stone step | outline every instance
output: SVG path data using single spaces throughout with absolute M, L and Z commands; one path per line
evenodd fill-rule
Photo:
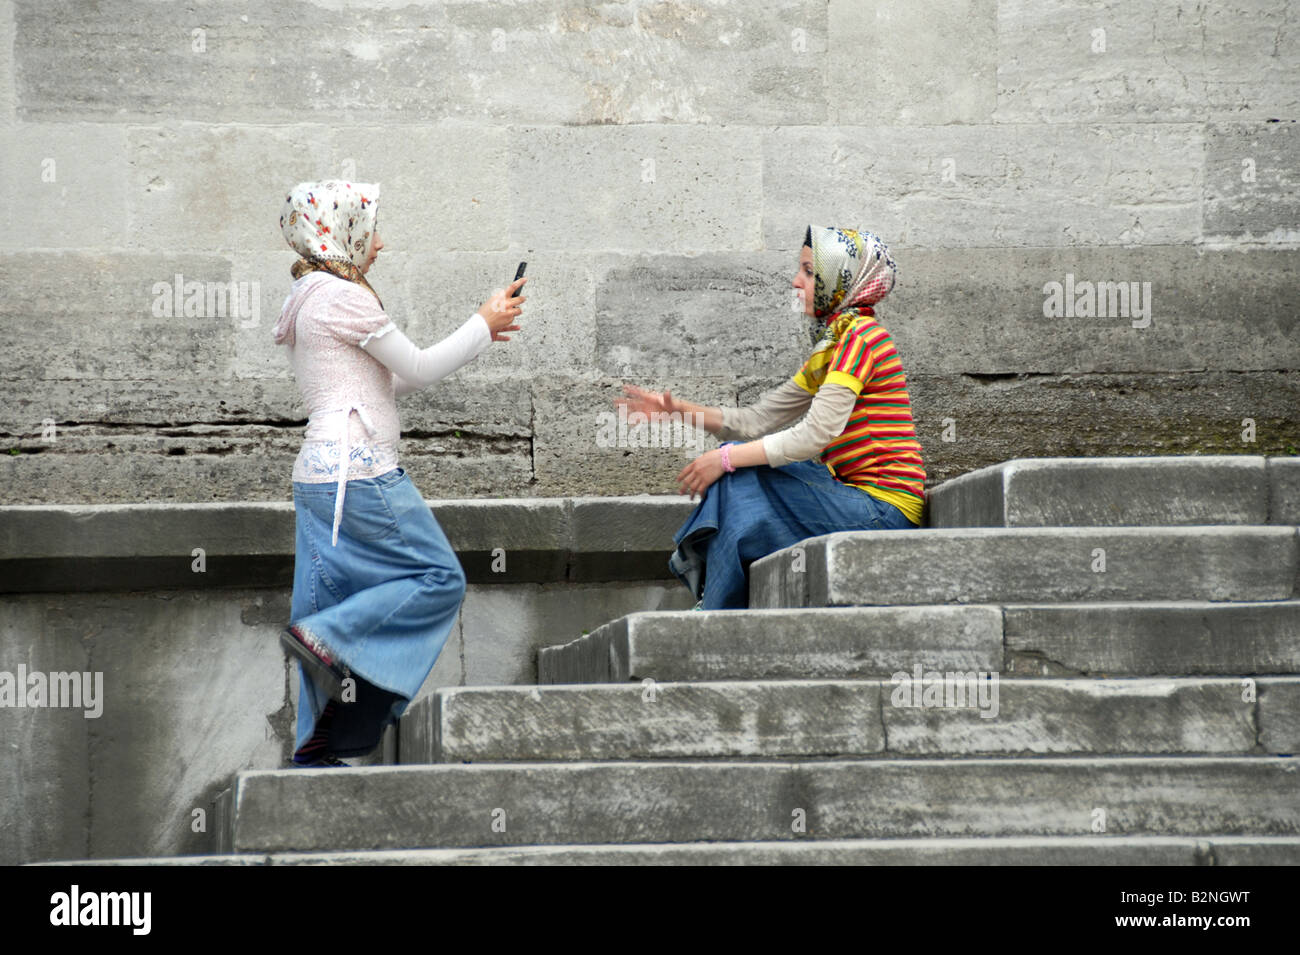
M 449 849 L 426 849 L 127 858 L 35 863 L 40 866 L 216 866 L 285 865 L 339 866 L 362 865 L 965 865 L 1300 865 L 1300 837 L 1211 836 L 1196 838 L 1092 836 L 828 840 L 773 842 L 704 842 L 669 844 L 560 845 Z
M 1244 686 L 1240 679 L 1006 679 L 969 672 L 926 671 L 920 666 L 891 680 L 717 682 L 451 688 L 412 704 L 401 723 L 401 764 L 498 761 L 871 756 L 1205 754 L 1300 754 L 1300 678 L 1261 679 Z
M 1018 459 L 975 470 L 937 486 L 928 492 L 927 525 L 934 528 L 1147 525 L 1271 524 L 1300 524 L 1300 457 L 1224 456 L 1190 456 Z
M 1005 673 L 1020 675 L 1104 675 L 1108 676 L 1300 674 L 1300 600 L 1252 602 L 1174 601 L 1132 602 L 1086 602 L 1059 604 L 1008 604 L 1003 607 L 1003 635 L 1006 654 Z
M 888 675 L 921 659 L 934 660 L 955 669 L 999 670 L 1002 665 L 1002 611 L 998 607 L 971 605 L 742 610 L 703 612 L 641 612 L 623 616 L 567 644 L 541 649 L 538 656 L 539 684 L 639 681 L 647 677 L 662 681 L 757 679 L 845 678 Z
M 570 844 L 786 841 L 977 836 L 1080 836 L 1102 829 L 1111 836 L 1300 836 L 1300 757 L 1169 757 L 828 760 L 796 762 L 670 762 L 465 764 L 342 769 L 249 771 L 236 775 L 231 798 L 230 826 L 216 851 L 266 853 Z
M 1300 600 L 1239 603 L 1202 601 L 1088 602 L 995 606 L 982 604 L 739 610 L 704 612 L 643 612 L 626 615 L 568 643 L 539 650 L 538 669 L 540 684 L 627 682 L 649 678 L 662 682 L 781 679 L 844 679 L 887 676 L 910 669 L 919 660 L 946 670 L 1001 670 L 1004 675 L 1101 675 L 1112 676 L 1300 674 Z
M 1197 526 L 1193 527 L 977 528 L 894 530 L 844 532 L 812 538 L 753 562 L 750 568 L 750 607 L 755 608 L 824 606 L 1139 600 L 1180 600 L 1243 601 L 1286 600 L 1300 595 L 1300 537 L 1295 526 Z

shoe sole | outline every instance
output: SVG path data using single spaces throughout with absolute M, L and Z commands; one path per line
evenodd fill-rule
M 281 632 L 280 641 L 282 647 L 290 657 L 302 663 L 314 682 L 326 692 L 331 699 L 342 702 L 342 681 L 337 673 L 317 657 L 312 651 L 297 640 L 287 628 Z

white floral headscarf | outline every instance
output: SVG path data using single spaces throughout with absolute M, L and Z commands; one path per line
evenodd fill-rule
M 814 314 L 821 336 L 817 346 L 818 350 L 832 347 L 848 325 L 862 313 L 873 315 L 872 306 L 890 293 L 896 282 L 897 268 L 884 242 L 873 233 L 839 228 L 810 226 L 814 277 Z
M 287 242 L 301 257 L 290 269 L 295 280 L 312 271 L 325 271 L 363 286 L 373 294 L 382 309 L 382 301 L 361 271 L 372 248 L 377 222 L 378 183 L 361 183 L 342 180 L 298 183 L 286 195 L 280 221 L 281 230 Z M 283 311 L 272 333 L 277 344 L 293 344 L 295 337 L 292 317 Z
M 305 259 L 349 263 L 359 269 L 365 262 L 376 225 L 379 184 L 329 180 L 322 182 L 304 182 L 293 187 L 286 196 L 280 224 L 287 243 Z

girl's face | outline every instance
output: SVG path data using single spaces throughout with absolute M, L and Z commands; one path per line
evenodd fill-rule
M 815 301 L 814 297 L 815 287 L 815 278 L 813 270 L 813 262 L 812 249 L 805 245 L 801 250 L 798 270 L 792 282 L 793 287 L 798 290 L 803 301 L 805 314 L 810 316 L 814 315 Z
M 367 273 L 370 267 L 374 262 L 379 252 L 384 246 L 376 227 L 372 237 L 371 249 L 363 265 L 360 270 L 363 274 Z

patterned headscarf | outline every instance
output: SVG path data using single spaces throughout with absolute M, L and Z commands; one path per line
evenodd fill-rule
M 897 270 L 885 244 L 874 234 L 864 231 L 810 226 L 814 277 L 814 317 L 820 321 L 821 338 L 815 350 L 833 347 L 848 326 L 862 314 L 875 315 L 871 306 L 885 297 L 894 287 Z
M 303 182 L 293 187 L 286 195 L 280 221 L 281 230 L 288 244 L 302 257 L 290 269 L 295 280 L 312 271 L 325 271 L 363 286 L 374 294 L 382 309 L 382 301 L 360 270 L 370 252 L 377 221 L 378 183 L 360 183 L 338 180 Z M 274 334 L 279 341 L 288 332 L 277 324 Z

